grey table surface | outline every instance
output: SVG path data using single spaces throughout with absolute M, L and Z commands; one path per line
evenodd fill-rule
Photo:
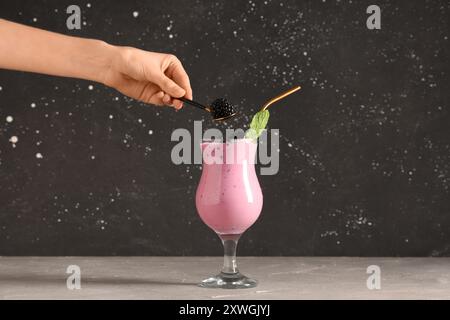
M 241 272 L 258 280 L 259 284 L 256 288 L 235 290 L 199 288 L 196 283 L 220 270 L 222 259 L 218 257 L 0 257 L 0 299 L 7 299 L 450 299 L 450 258 L 369 258 L 335 257 L 239 257 L 238 262 Z M 78 265 L 81 272 L 81 289 L 68 290 L 66 282 L 69 275 L 66 272 L 69 265 Z M 366 269 L 373 264 L 379 266 L 381 273 L 381 288 L 377 290 L 369 290 L 366 283 L 369 276 Z

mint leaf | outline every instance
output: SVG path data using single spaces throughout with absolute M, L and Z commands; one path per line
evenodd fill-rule
M 245 136 L 246 138 L 256 140 L 261 134 L 265 128 L 268 122 L 270 114 L 268 110 L 262 110 L 258 112 L 253 116 L 250 126 L 250 127 L 249 131 L 248 129 Z

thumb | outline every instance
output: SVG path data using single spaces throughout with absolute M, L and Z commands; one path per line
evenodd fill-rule
M 186 91 L 177 84 L 171 79 L 164 74 L 162 73 L 156 82 L 164 92 L 175 98 L 183 97 L 186 93 Z

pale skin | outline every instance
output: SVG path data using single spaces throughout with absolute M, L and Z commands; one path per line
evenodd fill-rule
M 115 89 L 127 96 L 146 103 L 157 105 L 168 105 L 180 110 L 183 103 L 175 98 L 185 97 L 192 100 L 192 90 L 190 85 L 189 78 L 180 61 L 175 55 L 146 51 L 130 47 L 112 45 L 100 40 L 88 39 L 68 36 L 30 27 L 0 19 L 0 68 L 82 79 L 98 82 Z

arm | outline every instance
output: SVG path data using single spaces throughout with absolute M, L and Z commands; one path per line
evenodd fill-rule
M 192 92 L 188 77 L 180 61 L 173 55 L 145 51 L 128 47 L 113 46 L 99 40 L 87 39 L 67 36 L 26 26 L 0 19 L 0 68 L 40 73 L 58 76 L 71 77 L 99 82 L 116 89 L 124 94 L 147 103 L 172 105 L 177 108 L 181 108 L 182 103 L 174 98 L 185 96 L 192 99 Z

